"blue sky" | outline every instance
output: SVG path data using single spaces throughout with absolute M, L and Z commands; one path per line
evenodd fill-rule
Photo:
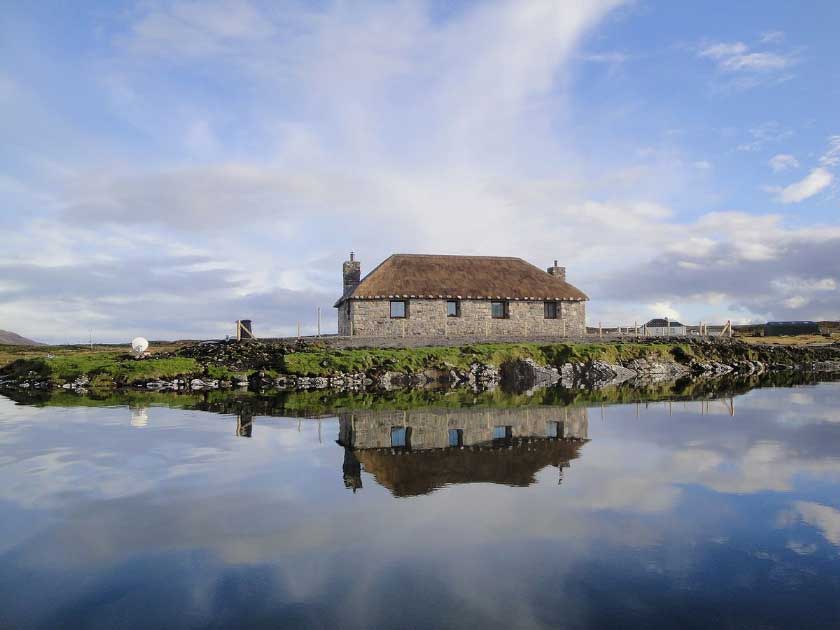
M 589 322 L 624 325 L 659 314 L 696 321 L 840 318 L 840 195 L 840 52 L 838 3 L 624 2 L 271 2 L 232 0 L 224 2 L 8 3 L 0 19 L 0 327 L 47 341 L 77 341 L 93 333 L 100 341 L 121 341 L 141 333 L 152 338 L 223 337 L 239 317 L 252 317 L 259 335 L 292 334 L 298 321 L 312 331 L 318 305 L 325 312 L 325 329 L 334 325 L 331 306 L 340 288 L 340 263 L 355 249 L 366 271 L 392 252 L 519 255 L 542 267 L 559 258 L 572 281 L 590 295 Z

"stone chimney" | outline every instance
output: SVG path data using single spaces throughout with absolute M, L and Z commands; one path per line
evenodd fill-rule
M 547 273 L 561 280 L 566 281 L 566 271 L 565 267 L 558 266 L 558 262 L 556 259 L 552 267 L 547 268 Z
M 354 252 L 350 252 L 350 256 L 349 260 L 344 262 L 342 267 L 343 279 L 343 295 L 346 296 L 356 288 L 360 282 L 361 276 L 361 271 L 360 262 L 355 260 Z

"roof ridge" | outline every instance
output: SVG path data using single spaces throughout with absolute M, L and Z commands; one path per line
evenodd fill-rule
M 399 257 L 430 258 L 473 258 L 503 260 L 524 260 L 523 258 L 514 256 L 503 256 L 481 255 L 459 254 L 427 254 L 405 253 L 393 253 L 388 258 Z

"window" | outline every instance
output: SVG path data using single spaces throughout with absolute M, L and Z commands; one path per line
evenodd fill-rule
M 390 301 L 390 318 L 407 318 L 407 302 L 403 301 Z
M 563 438 L 563 426 L 561 422 L 555 421 L 550 421 L 546 423 L 546 436 L 550 438 Z
M 508 425 L 506 426 L 495 426 L 493 429 L 493 440 L 508 440 L 512 438 L 512 426 Z
M 558 319 L 558 306 L 557 302 L 553 302 L 546 301 L 544 304 L 544 315 L 545 319 Z
M 497 319 L 503 319 L 508 318 L 509 314 L 508 303 L 505 301 L 491 301 L 491 314 L 492 318 Z
M 446 304 L 447 312 L 447 317 L 460 317 L 460 302 L 457 300 L 447 300 Z
M 410 448 L 411 431 L 411 427 L 391 427 L 391 444 L 392 448 Z
M 449 439 L 449 447 L 463 447 L 463 429 L 449 429 L 448 433 Z

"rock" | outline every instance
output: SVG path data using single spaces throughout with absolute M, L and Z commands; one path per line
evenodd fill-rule
M 561 377 L 557 368 L 541 366 L 530 358 L 528 359 L 506 362 L 501 369 L 501 378 L 505 386 L 518 390 L 531 390 L 553 385 L 560 381 Z

